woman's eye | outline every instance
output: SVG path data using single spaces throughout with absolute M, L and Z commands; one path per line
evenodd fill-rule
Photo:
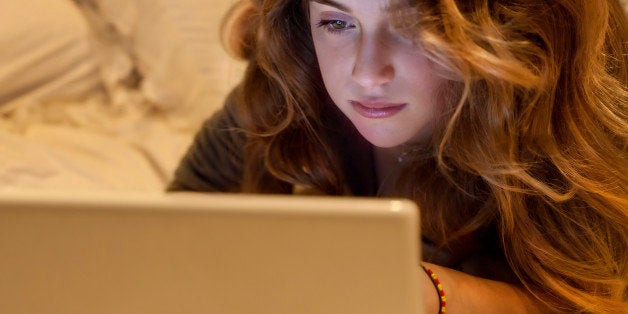
M 318 24 L 317 23 L 318 27 L 324 27 L 327 31 L 334 32 L 341 32 L 347 29 L 354 28 L 355 26 L 345 21 L 341 20 L 321 20 Z
M 338 20 L 334 21 L 332 21 L 329 25 L 334 28 L 337 29 L 344 29 L 346 28 L 348 23 L 344 21 Z

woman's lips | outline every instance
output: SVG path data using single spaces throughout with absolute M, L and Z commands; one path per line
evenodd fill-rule
M 351 104 L 356 112 L 364 117 L 374 119 L 388 118 L 398 113 L 405 108 L 407 104 L 403 103 L 372 102 L 366 101 L 359 102 L 357 101 L 350 101 Z

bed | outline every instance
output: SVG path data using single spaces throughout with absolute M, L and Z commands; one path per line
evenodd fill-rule
M 234 0 L 8 0 L 0 2 L 0 135 L 0 192 L 22 191 L 105 192 L 125 191 L 143 193 L 162 193 L 181 158 L 203 120 L 220 107 L 225 96 L 240 79 L 244 65 L 230 57 L 220 45 L 220 26 L 222 18 Z

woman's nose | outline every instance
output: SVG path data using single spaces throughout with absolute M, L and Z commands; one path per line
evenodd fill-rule
M 353 80 L 363 87 L 370 88 L 381 86 L 393 80 L 395 73 L 391 58 L 391 50 L 382 39 L 376 37 L 372 38 L 362 37 L 357 45 L 355 60 L 352 74 Z

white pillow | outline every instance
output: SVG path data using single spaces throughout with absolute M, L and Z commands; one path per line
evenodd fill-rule
M 0 107 L 4 113 L 11 107 L 25 102 L 35 102 L 56 99 L 77 98 L 84 97 L 100 86 L 97 62 L 94 58 L 90 38 L 90 29 L 81 13 L 71 0 L 2 0 L 0 4 Z
M 109 46 L 106 50 L 119 52 L 121 47 L 127 51 L 128 58 L 141 76 L 140 89 L 144 98 L 154 105 L 156 110 L 167 113 L 166 117 L 181 127 L 196 129 L 205 118 L 222 105 L 226 95 L 240 79 L 244 64 L 229 57 L 224 50 L 220 41 L 220 25 L 224 15 L 235 0 L 77 0 L 83 4 L 92 5 L 102 23 L 108 24 L 114 31 L 115 43 L 109 40 L 109 44 L 116 44 L 117 48 Z M 121 62 L 104 62 L 104 73 L 121 73 L 113 65 Z M 108 57 L 119 61 L 121 57 Z M 110 82 L 113 75 L 104 79 Z

